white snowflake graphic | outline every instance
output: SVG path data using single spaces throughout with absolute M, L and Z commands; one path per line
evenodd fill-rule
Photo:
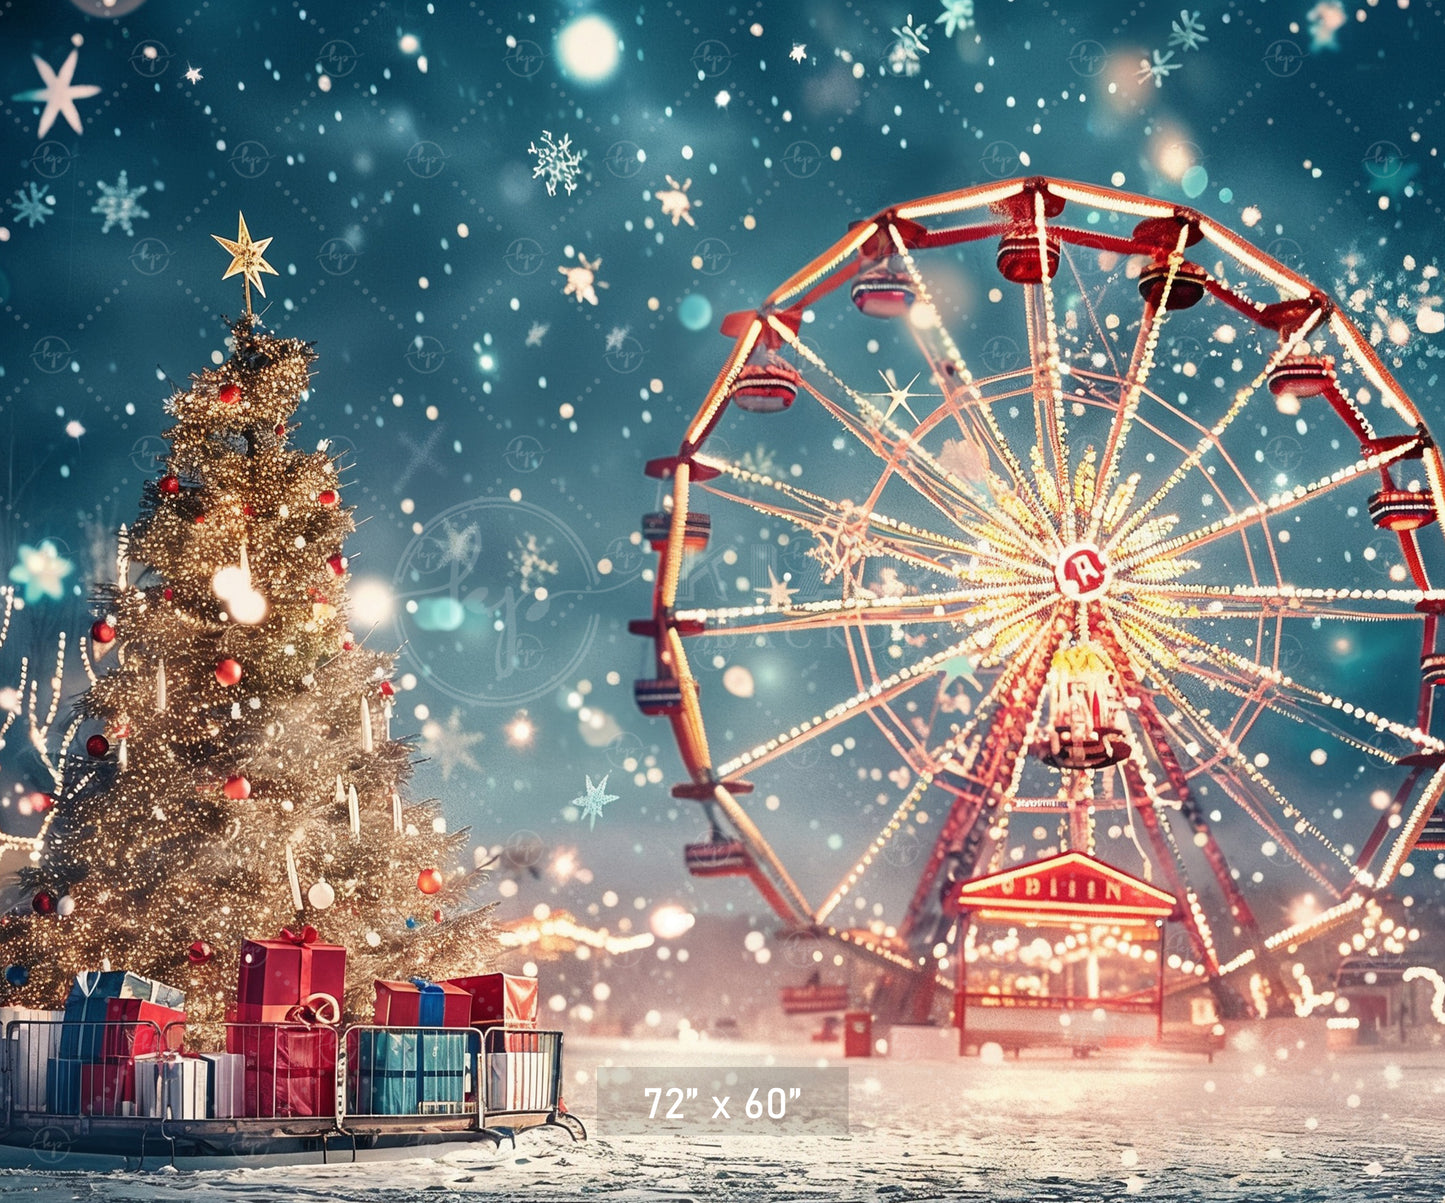
M 97 180 L 97 186 L 102 194 L 100 200 L 92 207 L 91 212 L 103 215 L 105 220 L 101 233 L 107 233 L 114 225 L 119 225 L 127 237 L 134 234 L 132 222 L 135 218 L 149 218 L 149 212 L 139 205 L 138 198 L 149 190 L 145 185 L 132 190 L 128 186 L 127 173 L 122 169 L 115 184 L 109 185 Z
M 622 349 L 625 342 L 630 333 L 630 326 L 614 326 L 607 334 L 605 340 L 605 352 L 618 351 Z
M 610 286 L 596 277 L 602 261 L 601 257 L 591 263 L 580 251 L 576 251 L 577 266 L 560 265 L 557 270 L 566 277 L 564 295 L 575 296 L 579 304 L 586 303 L 595 306 L 599 303 L 596 289 Z
M 550 324 L 533 321 L 526 336 L 525 345 L 529 347 L 541 346 L 544 338 L 550 328 Z
M 1199 50 L 1201 44 L 1210 40 L 1204 34 L 1204 25 L 1200 19 L 1200 13 L 1196 11 L 1191 13 L 1188 9 L 1180 10 L 1180 19 L 1171 23 L 1172 32 L 1169 38 L 1169 45 L 1180 47 L 1185 51 Z
M 564 135 L 560 142 L 554 140 L 550 131 L 543 130 L 540 147 L 535 141 L 529 145 L 528 152 L 537 157 L 538 161 L 533 171 L 533 179 L 543 179 L 548 195 L 555 196 L 559 183 L 568 195 L 575 191 L 581 172 L 582 152 L 574 152 L 571 147 L 570 135 Z
M 516 539 L 516 549 L 510 557 L 519 577 L 523 593 L 531 594 L 535 592 L 541 578 L 558 574 L 558 562 L 544 557 L 537 541 L 537 535 L 528 533 L 525 540 Z
M 691 228 L 696 226 L 690 211 L 693 206 L 701 207 L 702 202 L 689 197 L 687 193 L 692 181 L 689 177 L 681 186 L 673 177 L 667 174 L 666 179 L 670 189 L 659 190 L 655 195 L 661 206 L 662 216 L 671 217 L 674 227 L 678 226 L 680 221 L 686 221 Z
M 595 828 L 596 818 L 600 817 L 606 804 L 612 801 L 618 800 L 618 796 L 605 793 L 609 774 L 604 776 L 598 784 L 594 785 L 589 775 L 585 776 L 586 786 L 586 793 L 572 800 L 572 805 L 580 809 L 580 817 L 590 819 L 590 828 Z
M 967 30 L 973 26 L 974 10 L 974 0 L 942 0 L 942 14 L 936 18 L 934 23 L 944 25 L 944 36 L 951 38 L 960 30 Z
M 897 39 L 890 48 L 887 59 L 889 68 L 895 75 L 916 76 L 921 70 L 920 55 L 930 53 L 930 49 L 926 44 L 928 33 L 927 27 L 919 28 L 913 26 L 911 12 L 901 27 L 892 27 L 891 31 Z
M 441 768 L 444 782 L 449 780 L 453 772 L 463 768 L 479 771 L 480 767 L 470 749 L 484 739 L 483 734 L 462 730 L 459 709 L 453 709 L 446 723 L 431 719 L 422 724 L 419 751 L 424 758 L 435 761 Z
M 804 62 L 807 56 L 806 44 L 800 43 L 794 43 L 790 52 L 789 56 L 792 61 L 800 64 Z
M 25 188 L 18 189 L 16 194 L 19 200 L 10 202 L 17 222 L 25 219 L 32 230 L 36 224 L 43 224 L 51 212 L 51 207 L 54 203 L 54 198 L 47 196 L 49 186 L 39 187 L 32 181 L 28 186 L 28 194 Z
M 1152 52 L 1152 59 L 1141 59 L 1137 77 L 1140 83 L 1146 83 L 1152 80 L 1156 88 L 1162 87 L 1162 81 L 1172 72 L 1180 68 L 1182 63 L 1173 62 L 1173 51 L 1161 52 L 1157 49 Z

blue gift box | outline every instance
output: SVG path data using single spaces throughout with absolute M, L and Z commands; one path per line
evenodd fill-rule
M 125 971 L 98 971 L 78 974 L 66 1001 L 60 1043 L 60 1057 L 83 1062 L 97 1062 L 102 1059 L 108 1000 L 113 999 L 137 999 L 177 1010 L 184 1009 L 185 993 L 178 988 Z
M 81 1110 L 81 1077 L 82 1063 L 75 1060 L 51 1058 L 46 1061 L 46 1110 L 52 1115 L 79 1115 Z
M 475 1046 L 475 1035 L 468 1031 L 405 1031 L 367 1030 L 358 1033 L 358 1047 L 354 1065 L 356 1076 L 356 1113 L 361 1114 L 396 1115 L 461 1113 L 464 1109 L 465 1085 L 469 1046 Z

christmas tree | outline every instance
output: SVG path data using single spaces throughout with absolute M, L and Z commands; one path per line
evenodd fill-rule
M 274 938 L 282 927 L 310 924 L 349 951 L 347 1015 L 366 1017 L 373 978 L 445 977 L 485 969 L 496 947 L 488 906 L 472 905 L 478 874 L 459 865 L 468 833 L 447 833 L 437 805 L 404 803 L 410 748 L 390 735 L 392 656 L 363 648 L 347 626 L 345 538 L 355 529 L 334 461 L 323 448 L 309 454 L 288 446 L 292 415 L 307 394 L 314 353 L 309 343 L 269 334 L 250 307 L 251 285 L 261 291 L 268 239 L 252 241 L 242 217 L 237 240 L 216 238 L 233 256 L 227 275 L 244 275 L 245 313 L 231 328 L 229 360 L 194 376 L 168 400 L 170 451 L 165 475 L 145 486 L 140 516 L 122 546 L 117 583 L 99 588 L 90 654 L 104 667 L 77 705 L 83 724 L 42 853 L 22 876 L 34 910 L 0 924 L 0 964 L 6 965 L 5 1001 L 55 1006 L 75 973 L 108 964 L 184 987 L 192 1022 L 220 1022 L 233 993 L 243 939 Z

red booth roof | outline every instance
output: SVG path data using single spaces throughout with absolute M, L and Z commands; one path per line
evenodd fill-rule
M 1178 905 L 1173 895 L 1080 851 L 1068 851 L 1017 867 L 953 885 L 943 895 L 946 913 L 968 912 L 980 919 L 1008 919 L 1039 923 L 1104 922 L 1115 924 L 1148 924 L 1173 916 Z

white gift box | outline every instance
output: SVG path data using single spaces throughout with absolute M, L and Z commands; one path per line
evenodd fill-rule
M 16 1111 L 42 1112 L 47 1109 L 46 1094 L 47 1061 L 58 1055 L 63 1010 L 45 1010 L 16 1007 L 0 1007 L 0 1038 L 4 1048 L 3 1057 L 4 1073 L 0 1075 L 0 1107 L 7 1097 Z M 6 1039 L 11 1021 L 19 1021 L 14 1042 Z
M 136 1089 L 136 1115 L 179 1120 L 197 1120 L 207 1118 L 207 1091 L 211 1068 L 210 1062 L 202 1058 L 163 1053 L 135 1057 Z
M 201 1059 L 209 1064 L 209 1118 L 235 1118 L 245 1115 L 244 1053 L 205 1052 L 201 1054 Z
M 552 1059 L 549 1051 L 533 1052 L 501 1052 L 487 1054 L 488 1078 L 485 1103 L 487 1111 L 546 1111 L 551 1109 L 550 1091 L 552 1078 Z

